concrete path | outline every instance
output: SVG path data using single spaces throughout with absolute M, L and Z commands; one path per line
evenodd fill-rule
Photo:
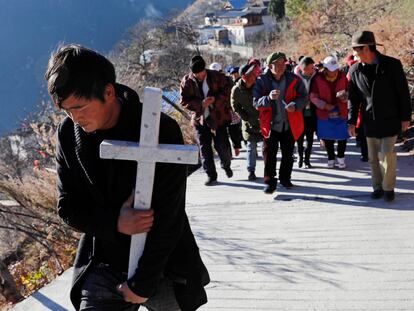
M 395 201 L 390 203 L 370 199 L 370 173 L 367 163 L 359 162 L 358 149 L 354 146 L 349 146 L 347 152 L 347 170 L 325 169 L 325 153 L 316 146 L 313 160 L 314 168 L 309 170 L 294 168 L 291 181 L 297 186 L 290 190 L 280 189 L 273 195 L 262 194 L 262 180 L 248 182 L 243 153 L 233 161 L 234 177 L 228 180 L 223 171 L 219 169 L 219 185 L 212 187 L 202 186 L 206 176 L 199 170 L 188 179 L 187 211 L 204 260 L 210 272 L 212 281 L 207 290 L 209 303 L 200 309 L 208 311 L 262 310 L 287 311 L 311 310 L 324 311 L 330 310 L 381 311 L 414 310 L 414 157 L 399 153 L 398 166 L 397 196 Z M 15 311 L 72 310 L 66 294 L 69 286 L 69 277 L 66 272 L 63 276 L 14 308 Z M 262 177 L 263 165 L 260 159 L 256 173 Z

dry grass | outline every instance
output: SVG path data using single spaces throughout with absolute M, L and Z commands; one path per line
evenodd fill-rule
M 32 175 L 26 175 L 21 179 L 10 177 L 0 180 L 0 191 L 6 193 L 8 197 L 19 203 L 19 207 L 9 208 L 2 206 L 0 216 L 3 229 L 13 230 L 23 242 L 18 245 L 20 256 L 16 256 L 18 260 L 8 267 L 23 295 L 27 295 L 52 280 L 70 266 L 73 262 L 78 235 L 60 221 L 55 211 L 56 203 L 55 172 L 47 170 L 38 170 Z M 2 175 L 5 175 L 3 170 Z
M 384 44 L 384 48 L 379 47 L 380 51 L 400 59 L 406 67 L 412 66 L 414 59 L 413 49 L 414 43 L 414 5 L 412 1 L 406 0 L 393 1 L 385 0 L 380 2 L 369 0 L 363 2 L 355 0 L 334 0 L 326 1 L 314 0 L 312 9 L 295 18 L 282 27 L 282 31 L 278 35 L 277 40 L 267 48 L 266 52 L 278 50 L 284 51 L 290 56 L 296 59 L 301 55 L 311 55 L 317 62 L 332 53 L 337 52 L 340 56 L 344 56 L 352 52 L 349 48 L 352 34 L 357 30 L 367 29 L 374 32 L 378 42 Z

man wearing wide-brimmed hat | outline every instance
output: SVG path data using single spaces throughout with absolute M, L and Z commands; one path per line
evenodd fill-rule
M 373 191 L 370 198 L 377 199 L 383 197 L 387 202 L 395 199 L 396 168 L 397 158 L 394 147 L 398 134 L 408 128 L 411 117 L 411 106 L 408 85 L 401 62 L 397 59 L 384 55 L 377 51 L 376 46 L 381 44 L 376 43 L 374 34 L 369 31 L 361 31 L 354 34 L 352 38 L 352 48 L 361 61 L 353 65 L 349 72 L 350 77 L 349 94 L 349 110 L 348 127 L 350 135 L 355 136 L 355 124 L 360 110 L 367 138 L 369 162 L 371 166 Z

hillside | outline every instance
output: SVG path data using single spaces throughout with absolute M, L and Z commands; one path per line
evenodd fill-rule
M 172 9 L 183 10 L 193 0 L 177 0 L 172 2 L 165 0 L 134 0 L 128 1 L 120 0 L 105 0 L 102 6 L 102 1 L 62 0 L 57 1 L 47 0 L 40 1 L 34 0 L 0 0 L 0 41 L 2 45 L 0 49 L 0 91 L 3 95 L 0 101 L 2 112 L 0 116 L 0 136 L 19 127 L 21 121 L 27 113 L 33 111 L 41 100 L 46 98 L 43 77 L 44 72 L 50 52 L 63 42 L 73 42 L 82 44 L 104 53 L 111 51 L 127 29 L 135 24 L 142 18 L 153 18 L 167 13 Z
M 260 42 L 255 42 L 253 46 L 255 56 L 259 58 L 265 58 L 267 54 L 274 50 L 283 50 L 291 57 L 296 59 L 301 55 L 309 54 L 319 60 L 330 53 L 337 52 L 344 54 L 350 52 L 349 46 L 351 37 L 354 32 L 361 29 L 368 29 L 374 31 L 378 37 L 378 41 L 384 44 L 383 52 L 402 59 L 403 63 L 407 66 L 413 65 L 414 7 L 414 1 L 408 0 L 385 0 L 381 1 L 371 0 L 362 1 L 356 0 L 286 0 L 286 18 L 279 20 L 278 25 L 279 32 L 271 34 L 265 39 Z M 180 15 L 181 18 L 186 17 L 194 23 L 203 23 L 202 19 L 206 13 L 222 8 L 225 2 L 220 0 L 197 0 Z
M 331 53 L 336 53 L 342 63 L 351 51 L 349 47 L 352 33 L 359 29 L 369 29 L 375 31 L 378 41 L 385 45 L 379 50 L 403 60 L 414 93 L 414 4 L 412 0 L 379 1 L 367 0 L 363 2 L 355 0 L 290 0 L 287 4 L 298 3 L 307 4 L 294 10 L 290 9 L 286 17 L 278 21 L 277 29 L 258 37 L 252 45 L 255 58 L 264 58 L 272 51 L 283 51 L 294 60 L 301 55 L 310 55 L 318 61 Z M 35 138 L 33 145 L 21 147 L 30 156 L 23 161 L 13 156 L 9 149 L 1 143 L 2 155 L 0 159 L 0 186 L 9 191 L 11 197 L 25 205 L 31 213 L 35 213 L 37 224 L 29 228 L 39 232 L 41 242 L 45 243 L 27 251 L 26 258 L 9 267 L 22 289 L 22 293 L 27 294 L 51 280 L 64 268 L 70 266 L 74 255 L 76 236 L 58 220 L 54 210 L 55 202 L 54 172 L 46 169 L 52 167 L 53 151 L 55 146 L 54 135 L 59 117 L 50 111 L 25 126 L 23 132 L 28 132 Z M 198 48 L 196 26 L 201 23 L 206 12 L 221 8 L 224 2 L 220 0 L 197 0 L 178 16 L 179 18 L 171 20 L 167 18 L 160 24 L 154 24 L 154 20 L 143 20 L 136 24 L 117 46 L 115 50 L 108 49 L 111 60 L 115 63 L 119 82 L 127 84 L 140 92 L 144 86 L 154 86 L 169 90 L 177 90 L 182 76 L 187 73 L 189 60 Z M 204 52 L 207 62 L 218 61 L 224 66 L 231 64 L 239 65 L 247 61 L 231 52 L 211 53 Z M 186 142 L 195 142 L 193 129 L 185 118 L 177 113 L 172 116 L 177 119 L 183 130 Z M 407 150 L 414 150 L 414 126 L 405 136 Z M 141 55 L 148 50 L 158 51 L 150 62 L 141 63 Z M 94 28 L 95 33 L 103 38 L 105 33 L 104 29 Z M 14 221 L 0 211 L 1 220 Z M 0 234 L 0 238 L 13 239 L 8 235 Z M 2 160 L 7 160 L 6 165 L 2 165 Z M 3 243 L 4 248 L 8 247 L 9 243 Z M 42 256 L 38 256 L 40 248 Z M 45 215 L 41 214 L 45 209 Z

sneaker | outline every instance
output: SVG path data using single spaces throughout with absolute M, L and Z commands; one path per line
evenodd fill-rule
M 231 168 L 226 168 L 225 171 L 227 177 L 230 178 L 233 176 L 233 172 Z
M 327 167 L 330 168 L 334 168 L 335 164 L 335 160 L 328 160 Z
M 257 178 L 254 171 L 250 171 L 252 172 L 249 172 L 248 179 L 249 181 L 253 181 L 257 179 Z
M 384 191 L 381 189 L 377 189 L 373 191 L 370 196 L 373 199 L 377 199 L 381 198 L 384 194 Z
M 388 202 L 393 201 L 395 198 L 395 194 L 394 190 L 390 190 L 392 191 L 384 191 L 384 200 Z
M 346 158 L 337 158 L 338 166 L 339 169 L 344 169 L 346 168 L 345 159 Z
M 263 192 L 266 194 L 272 194 L 276 189 L 276 184 L 274 183 L 269 184 L 265 185 L 264 189 L 263 187 Z
M 208 177 L 204 184 L 206 186 L 211 186 L 217 184 L 217 176 L 215 177 Z
M 293 187 L 294 186 L 290 180 L 286 181 L 280 181 L 280 183 L 284 188 L 289 189 Z

